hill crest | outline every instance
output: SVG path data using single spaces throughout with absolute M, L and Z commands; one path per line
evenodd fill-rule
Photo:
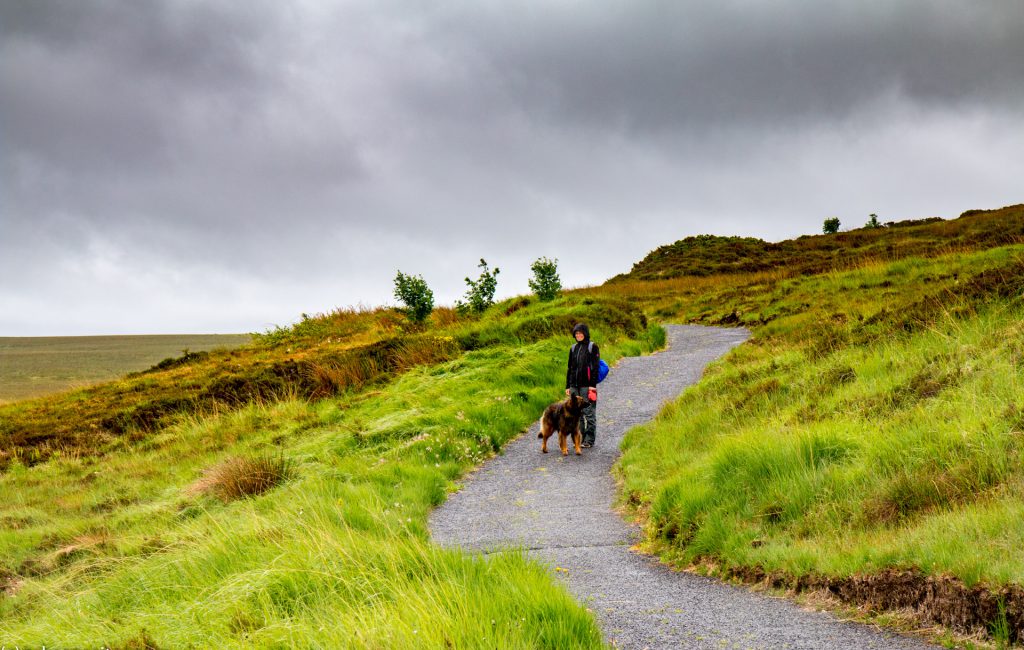
M 969 210 L 949 221 L 938 217 L 891 222 L 877 228 L 866 227 L 832 234 L 808 235 L 779 242 L 769 242 L 753 237 L 702 235 L 690 236 L 654 250 L 633 266 L 630 272 L 613 277 L 609 281 L 670 279 L 689 276 L 700 277 L 721 274 L 750 273 L 786 268 L 795 275 L 811 274 L 852 267 L 872 258 L 892 260 L 912 256 L 931 257 L 957 250 L 980 250 L 1024 241 L 1024 203 L 991 210 Z

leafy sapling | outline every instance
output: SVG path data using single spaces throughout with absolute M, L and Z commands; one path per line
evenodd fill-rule
M 541 301 L 550 301 L 557 297 L 561 287 L 560 279 L 557 272 L 557 259 L 553 260 L 543 257 L 533 262 L 531 269 L 534 274 L 533 278 L 528 281 L 528 285 Z
M 433 292 L 429 288 L 421 276 L 406 275 L 398 271 L 394 281 L 395 287 L 394 294 L 395 298 L 407 306 L 402 310 L 413 323 L 423 323 L 433 310 L 434 302 Z
M 494 297 L 497 282 L 496 277 L 501 270 L 496 267 L 493 271 L 489 270 L 487 262 L 481 257 L 479 266 L 482 270 L 479 278 L 475 281 L 468 277 L 464 278 L 468 288 L 465 296 L 466 302 L 457 301 L 455 306 L 460 314 L 473 313 L 480 314 L 494 303 Z

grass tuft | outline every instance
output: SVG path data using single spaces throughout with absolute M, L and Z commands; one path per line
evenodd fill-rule
M 248 457 L 244 456 L 230 458 L 209 469 L 195 482 L 187 488 L 186 495 L 212 495 L 224 502 L 228 502 L 249 496 L 262 494 L 292 478 L 295 473 L 291 462 L 282 456 L 261 455 Z

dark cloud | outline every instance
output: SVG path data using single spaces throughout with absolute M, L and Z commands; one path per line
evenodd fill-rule
M 1024 129 L 1024 5 L 1011 0 L 871 2 L 839 5 L 797 0 L 774 2 L 444 3 L 420 6 L 401 3 L 170 2 L 10 0 L 0 3 L 0 268 L 0 334 L 254 329 L 341 304 L 387 302 L 395 269 L 423 274 L 443 302 L 459 297 L 480 256 L 503 268 L 500 287 L 507 293 L 525 292 L 529 262 L 542 255 L 559 258 L 567 284 L 595 283 L 624 270 L 653 247 L 700 231 L 776 238 L 817 231 L 824 216 L 838 215 L 852 227 L 873 211 L 890 218 L 954 215 L 965 209 L 1017 202 Z
M 228 111 L 274 90 L 274 84 L 255 53 L 261 44 L 260 24 L 273 16 L 257 16 L 256 3 L 246 3 L 250 10 L 227 14 L 196 2 L 173 11 L 171 3 L 30 1 L 4 3 L 0 18 L 3 58 L 0 64 L 6 143 L 12 153 L 72 174 L 138 171 L 153 171 L 166 167 L 175 156 L 179 136 L 197 112 Z
M 483 4 L 459 9 L 429 25 L 432 40 L 461 65 L 440 67 L 446 73 L 453 67 L 467 74 L 439 74 L 411 86 L 417 105 L 436 106 L 443 113 L 481 104 L 471 99 L 481 91 L 496 104 L 508 102 L 557 122 L 592 121 L 605 127 L 645 131 L 798 120 L 848 115 L 890 91 L 920 103 L 1019 105 L 1024 87 L 1024 8 L 1009 2 L 917 1 L 851 4 L 723 2 L 710 9 L 702 3 L 603 3 L 595 5 L 565 4 L 538 12 L 509 13 L 504 6 Z

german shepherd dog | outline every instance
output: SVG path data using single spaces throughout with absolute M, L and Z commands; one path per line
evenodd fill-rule
M 572 436 L 576 456 L 581 454 L 581 434 L 579 426 L 585 400 L 574 394 L 564 401 L 550 405 L 545 411 L 541 419 L 541 425 L 538 437 L 542 439 L 542 452 L 547 453 L 547 440 L 557 430 L 559 434 L 559 446 L 563 456 L 567 456 L 567 437 Z

